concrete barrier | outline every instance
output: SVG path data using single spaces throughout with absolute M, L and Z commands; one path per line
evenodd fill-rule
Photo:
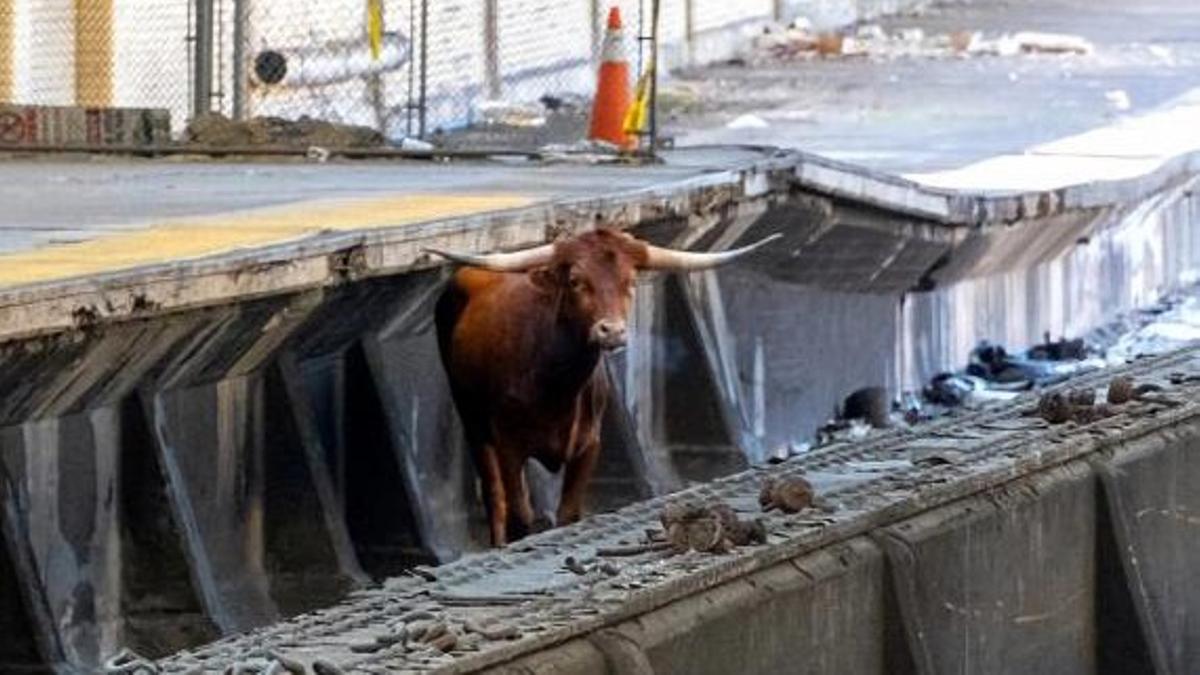
M 1200 421 L 1191 417 L 1094 455 L 1023 477 L 799 557 L 754 571 L 583 637 L 487 670 L 498 673 L 929 673 L 962 672 L 1080 673 L 1188 672 L 1199 632 L 1185 618 L 1197 607 L 1193 584 L 1186 582 L 1196 554 L 1188 530 L 1192 481 L 1200 474 L 1186 457 L 1200 435 Z

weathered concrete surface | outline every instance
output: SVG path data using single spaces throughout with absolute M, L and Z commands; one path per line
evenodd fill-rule
M 1191 547 L 1175 528 L 1185 528 L 1194 471 L 1182 459 L 1200 435 L 1200 359 L 1194 348 L 1072 383 L 1101 389 L 1110 376 L 1124 373 L 1164 388 L 1154 399 L 1121 406 L 1115 416 L 1084 425 L 1051 426 L 1026 412 L 1033 401 L 938 423 L 922 433 L 896 432 L 870 442 L 836 447 L 699 486 L 679 496 L 722 500 L 747 517 L 758 511 L 757 490 L 764 477 L 805 474 L 832 506 L 830 511 L 764 515 L 769 542 L 724 555 L 647 553 L 615 559 L 618 573 L 575 575 L 560 567 L 566 556 L 590 562 L 601 547 L 639 540 L 667 499 L 659 498 L 535 537 L 505 551 L 473 555 L 415 577 L 397 578 L 337 606 L 164 661 L 169 673 L 197 667 L 208 673 L 271 648 L 300 659 L 325 658 L 353 672 L 412 669 L 442 672 L 778 672 L 781 666 L 796 672 L 1159 672 L 1158 663 L 1187 664 L 1196 629 L 1187 619 L 1192 594 L 1181 586 Z M 520 627 L 518 639 L 469 641 L 445 654 L 419 646 L 356 647 L 387 633 L 396 618 L 416 608 L 439 615 L 450 629 L 488 617 Z M 913 462 L 921 449 L 952 447 L 962 458 L 949 464 Z

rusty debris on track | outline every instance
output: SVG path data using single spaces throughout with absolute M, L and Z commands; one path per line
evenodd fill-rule
M 1137 361 L 1119 371 L 1085 374 L 1042 399 L 1077 407 L 1110 407 L 1112 415 L 1073 415 L 1061 424 L 1049 425 L 1029 395 L 1006 406 L 933 422 L 918 430 L 894 429 L 859 443 L 841 443 L 660 498 L 656 498 L 519 541 L 504 549 L 471 555 L 442 567 L 424 569 L 351 594 L 343 603 L 163 659 L 154 666 L 163 673 L 265 672 L 298 672 L 286 664 L 311 664 L 311 672 L 377 673 L 403 671 L 466 672 L 505 663 L 576 636 L 588 634 L 646 611 L 760 569 L 1032 472 L 1085 455 L 1200 413 L 1200 355 L 1194 349 Z M 953 442 L 956 461 L 917 461 L 921 449 Z M 1120 399 L 1123 391 L 1143 391 L 1123 403 L 1096 403 L 1096 392 L 1105 385 Z M 806 508 L 814 492 L 819 494 L 818 508 Z M 888 472 L 868 469 L 876 464 L 888 464 Z M 604 555 L 619 554 L 619 566 Z

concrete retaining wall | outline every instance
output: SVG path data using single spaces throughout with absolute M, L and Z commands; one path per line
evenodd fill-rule
M 19 582 L 0 586 L 0 603 L 29 630 L 11 657 L 90 666 L 122 644 L 157 655 L 326 604 L 371 576 L 388 576 L 414 564 L 451 560 L 483 543 L 479 501 L 436 356 L 429 311 L 445 272 L 411 266 L 419 235 L 406 233 L 332 252 L 312 243 L 288 267 L 252 261 L 226 273 L 213 261 L 202 272 L 222 283 L 193 282 L 172 271 L 169 283 L 55 296 L 46 288 L 24 291 L 3 311 L 41 323 L 12 326 L 0 350 L 0 469 L 6 561 Z M 916 321 L 906 308 L 1026 278 L 1025 294 L 1051 306 L 1064 326 L 1078 326 L 1130 307 L 1191 277 L 1194 259 L 1195 202 L 1185 185 L 1151 193 L 1127 209 L 1069 209 L 1005 223 L 949 224 L 901 209 L 887 211 L 750 170 L 729 185 L 715 183 L 633 203 L 537 210 L 559 226 L 586 227 L 597 213 L 611 213 L 655 243 L 718 249 L 778 231 L 785 240 L 747 265 L 685 278 L 647 275 L 639 286 L 630 348 L 606 365 L 620 401 L 607 420 L 604 458 L 594 491 L 594 505 L 607 509 L 736 471 L 764 458 L 781 443 L 808 438 L 842 395 L 866 384 L 899 384 L 909 374 L 958 365 L 959 352 L 936 346 L 972 344 L 979 337 L 1029 334 L 1044 317 L 992 311 L 1016 303 L 1010 295 L 956 314 L 954 322 Z M 444 248 L 478 248 L 545 235 L 542 223 L 527 213 L 435 227 Z M 913 597 L 900 609 L 915 621 L 946 621 L 933 599 Z M 1076 283 L 1115 284 L 1123 291 L 1074 302 Z M 194 300 L 231 284 L 253 289 L 237 300 Z M 1044 232 L 1047 243 L 1028 258 L 1011 254 L 1033 232 Z M 895 531 L 903 547 L 937 549 L 936 541 Z M 288 286 L 328 268 L 334 276 L 325 286 Z M 553 499 L 553 479 L 532 476 L 543 505 Z M 894 649 L 881 641 L 872 663 L 893 663 Z M 1054 275 L 1082 256 L 1068 287 Z M 1056 546 L 1068 540 L 1057 521 L 1045 525 Z M 912 207 L 942 208 L 927 194 Z M 662 660 L 689 650 L 664 645 Z M 128 314 L 103 297 L 131 302 Z M 944 592 L 975 595 L 974 585 Z M 799 175 L 814 167 L 772 169 Z

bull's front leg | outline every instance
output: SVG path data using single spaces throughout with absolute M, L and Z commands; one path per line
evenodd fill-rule
M 582 514 L 588 486 L 598 458 L 600 449 L 600 439 L 596 433 L 584 443 L 577 455 L 571 458 L 565 465 L 562 491 L 556 517 L 556 525 L 561 526 L 578 521 Z
M 508 510 L 505 487 L 499 454 L 495 445 L 490 443 L 483 447 L 480 471 L 486 508 L 489 520 L 491 542 L 494 547 L 504 547 L 507 543 L 507 532 Z

